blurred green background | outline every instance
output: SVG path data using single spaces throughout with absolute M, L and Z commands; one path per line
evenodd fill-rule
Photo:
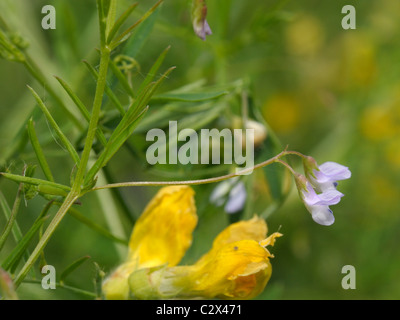
M 271 250 L 274 254 L 272 277 L 260 299 L 400 299 L 400 255 L 398 251 L 400 223 L 400 54 L 400 2 L 392 0 L 345 1 L 311 0 L 294 1 L 224 0 L 208 0 L 208 21 L 214 33 L 204 43 L 193 34 L 187 0 L 167 0 L 157 14 L 154 26 L 146 40 L 138 47 L 133 82 L 141 80 L 160 52 L 171 45 L 164 67 L 178 66 L 160 90 L 168 91 L 202 79 L 210 86 L 220 86 L 241 79 L 251 84 L 251 98 L 283 145 L 314 157 L 319 162 L 334 161 L 350 167 L 352 178 L 339 184 L 339 190 L 346 195 L 338 205 L 332 207 L 337 221 L 333 226 L 326 227 L 315 224 L 301 202 L 294 187 L 283 206 L 267 218 L 270 232 L 280 230 L 284 235 Z M 0 3 L 0 14 L 12 30 L 18 31 L 30 44 L 28 52 L 35 60 L 54 88 L 63 95 L 52 75 L 56 74 L 72 84 L 84 102 L 90 105 L 94 90 L 94 82 L 80 61 L 86 59 L 95 63 L 98 38 L 95 1 L 51 0 L 57 11 L 57 30 L 42 30 L 41 25 L 41 8 L 50 1 L 4 0 Z M 127 250 L 67 216 L 45 250 L 45 260 L 59 271 L 80 257 L 88 255 L 92 258 L 68 278 L 70 285 L 93 291 L 94 260 L 107 272 L 120 263 Z M 49 103 L 52 112 L 67 131 L 70 127 L 62 112 L 53 105 L 45 89 L 37 84 L 20 64 L 0 59 L 0 153 L 4 154 L 18 139 L 35 105 L 25 85 L 32 85 Z M 121 222 L 107 221 L 107 210 L 124 210 L 120 205 L 115 209 L 102 194 L 92 194 L 82 199 L 81 212 L 100 225 L 118 232 L 127 239 L 134 220 L 159 188 L 150 187 L 120 190 L 131 217 L 121 216 Z M 208 211 L 206 194 L 212 186 L 196 187 L 200 219 L 193 245 L 184 262 L 193 262 L 210 247 L 213 237 L 230 221 L 226 213 L 216 210 Z M 57 181 L 68 183 L 71 165 L 52 137 L 45 120 L 40 119 L 36 125 Z M 138 159 L 122 149 L 109 166 L 116 181 L 141 180 L 157 180 L 157 173 L 147 173 Z M 34 284 L 24 284 L 19 291 L 20 298 L 37 299 L 79 299 L 85 297 L 63 289 L 48 292 Z M 20 209 L 18 220 L 22 229 L 27 230 L 46 202 L 38 196 Z M 31 148 L 27 146 L 5 165 L 19 174 L 24 163 L 36 163 Z M 357 16 L 357 30 L 343 30 L 341 25 L 343 5 L 355 5 Z M 356 290 L 344 290 L 341 285 L 344 265 L 353 265 L 356 270 Z M 11 206 L 18 185 L 1 179 L 0 186 Z M 140 0 L 136 18 L 155 2 Z M 120 11 L 132 2 L 121 0 L 118 4 Z M 9 241 L 6 248 L 11 249 L 15 244 Z M 1 214 L 0 226 L 5 224 Z M 115 90 L 122 95 L 122 89 Z

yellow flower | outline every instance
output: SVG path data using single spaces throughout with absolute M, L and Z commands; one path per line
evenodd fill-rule
M 145 209 L 143 213 L 136 223 L 129 244 L 129 251 L 127 261 L 116 269 L 112 275 L 103 283 L 103 291 L 106 299 L 127 299 L 129 295 L 128 277 L 134 271 L 140 268 L 144 268 L 162 265 L 174 266 L 179 263 L 192 241 L 192 233 L 197 223 L 196 207 L 194 201 L 194 191 L 189 186 L 173 186 L 162 188 L 151 201 Z
M 211 250 L 200 258 L 194 265 L 184 266 L 177 266 L 192 242 L 192 233 L 197 223 L 196 207 L 194 201 L 194 191 L 188 186 L 172 186 L 161 189 L 148 205 L 134 227 L 129 244 L 129 251 L 127 260 L 114 271 L 106 280 L 103 285 L 103 292 L 106 299 L 160 299 L 192 297 L 234 299 L 250 299 L 261 293 L 269 280 L 271 275 L 272 269 L 269 259 L 273 257 L 265 247 L 274 244 L 275 238 L 282 235 L 276 232 L 267 238 L 267 226 L 264 220 L 257 217 L 230 225 L 215 238 Z
M 172 186 L 161 189 L 148 205 L 137 222 L 133 231 L 129 244 L 130 251 L 128 260 L 137 262 L 140 268 L 157 266 L 165 264 L 172 266 L 177 265 L 183 257 L 192 242 L 192 233 L 197 223 L 196 209 L 194 199 L 194 191 L 189 186 Z
M 248 221 L 244 221 L 233 224 L 220 233 L 213 242 L 212 249 L 193 265 L 172 267 L 163 266 L 156 268 L 141 269 L 133 273 L 129 279 L 130 288 L 136 298 L 143 299 L 190 297 L 234 299 L 249 299 L 253 298 L 262 292 L 270 278 L 272 270 L 269 258 L 273 257 L 265 247 L 274 244 L 275 238 L 280 237 L 281 233 L 274 233 L 266 239 L 267 227 L 263 219 L 256 217 Z

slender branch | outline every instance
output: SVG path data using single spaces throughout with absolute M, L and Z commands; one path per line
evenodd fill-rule
M 287 151 L 285 150 L 280 153 L 272 158 L 269 159 L 250 168 L 243 169 L 243 170 L 222 176 L 205 179 L 192 180 L 178 181 L 142 181 L 126 182 L 110 184 L 105 185 L 93 188 L 89 191 L 125 187 L 150 186 L 159 186 L 182 185 L 198 185 L 218 182 L 232 178 L 250 173 L 254 170 L 267 166 L 275 162 L 279 162 L 281 157 L 288 155 L 295 155 L 302 156 L 298 153 L 293 151 Z
M 74 203 L 78 198 L 78 194 L 71 192 L 66 198 L 63 204 L 47 228 L 42 237 L 39 241 L 37 245 L 27 261 L 22 268 L 15 280 L 15 286 L 18 287 L 24 279 L 36 261 L 39 257 L 42 251 L 50 239 L 55 230 L 69 209 Z
M 283 165 L 294 175 L 296 174 L 296 173 L 290 165 L 283 161 L 279 159 L 278 159 L 274 162 L 277 162 Z
M 19 209 L 21 201 L 21 196 L 24 184 L 20 184 L 19 188 L 18 189 L 14 204 L 9 218 L 3 233 L 1 234 L 0 241 L 0 251 L 1 251 L 12 229 Z
M 87 135 L 84 148 L 73 187 L 72 186 L 73 190 L 80 192 L 81 188 L 81 184 L 83 181 L 92 148 L 92 146 L 96 133 L 101 110 L 102 101 L 106 83 L 106 78 L 108 69 L 108 65 L 110 60 L 110 50 L 107 46 L 103 46 L 101 50 L 101 56 L 99 73 L 93 105 L 92 113 L 90 121 Z
M 102 8 L 99 6 L 101 42 L 101 53 L 99 75 L 96 88 L 95 96 L 93 104 L 92 113 L 86 138 L 84 149 L 78 166 L 78 170 L 71 190 L 66 197 L 63 203 L 52 220 L 27 261 L 22 268 L 15 280 L 15 286 L 18 287 L 22 282 L 40 255 L 58 226 L 71 207 L 81 195 L 82 182 L 83 182 L 93 143 L 96 133 L 101 110 L 103 96 L 105 87 L 108 68 L 110 57 L 110 48 L 104 43 L 105 35 L 104 17 L 102 15 Z M 97 4 L 101 4 L 100 0 Z
M 91 292 L 74 287 L 57 282 L 55 284 L 57 288 L 62 288 L 73 292 L 87 296 L 92 298 L 96 298 L 98 296 L 92 292 Z M 26 283 L 39 284 L 41 284 L 41 280 L 31 279 L 26 279 L 22 282 Z

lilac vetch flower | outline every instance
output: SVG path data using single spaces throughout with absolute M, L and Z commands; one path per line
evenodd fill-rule
M 318 224 L 328 226 L 333 224 L 335 220 L 333 213 L 329 206 L 339 203 L 341 199 L 344 195 L 335 189 L 329 189 L 324 191 L 323 193 L 317 194 L 314 189 L 311 183 L 307 180 L 305 176 L 297 174 L 296 179 L 296 184 L 303 202 L 308 211 L 310 212 L 314 221 Z
M 224 209 L 226 213 L 231 214 L 237 213 L 243 209 L 245 205 L 247 194 L 244 183 L 242 181 L 238 181 L 240 178 L 236 177 L 225 181 L 218 184 L 213 191 L 210 196 L 210 202 L 217 206 L 221 206 L 225 203 Z
M 323 192 L 330 189 L 336 189 L 337 185 L 337 181 L 349 179 L 351 176 L 350 170 L 346 167 L 337 163 L 333 162 L 326 162 L 318 166 L 316 162 L 312 157 L 308 157 L 304 162 L 305 171 L 308 178 L 318 192 Z
M 335 189 L 326 190 L 326 191 L 320 194 L 317 194 L 311 184 L 308 181 L 306 184 L 306 189 L 301 189 L 301 196 L 304 203 L 308 211 L 311 213 L 313 220 L 319 224 L 328 226 L 333 224 L 335 220 L 332 210 L 328 207 L 331 205 L 334 205 L 340 202 L 340 200 L 344 195 Z
M 235 213 L 242 210 L 244 208 L 247 196 L 247 195 L 244 183 L 241 181 L 235 185 L 232 189 L 229 194 L 229 198 L 224 208 L 226 213 L 231 214 Z
M 194 30 L 197 36 L 199 36 L 203 41 L 205 40 L 207 35 L 211 35 L 212 33 L 211 29 L 206 19 L 207 13 L 207 8 L 205 0 L 194 0 L 193 2 L 192 13 L 192 21 Z

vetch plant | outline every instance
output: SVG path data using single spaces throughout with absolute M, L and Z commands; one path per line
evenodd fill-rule
M 96 61 L 83 60 L 89 76 L 95 79 L 95 88 L 90 107 L 75 88 L 60 76 L 54 76 L 64 93 L 63 97 L 52 86 L 28 51 L 27 43 L 20 37 L 15 36 L 4 21 L 0 18 L 0 57 L 21 64 L 50 97 L 56 108 L 49 108 L 49 101 L 29 84 L 27 90 L 36 106 L 21 130 L 25 135 L 2 153 L 0 177 L 18 183 L 18 188 L 13 205 L 0 192 L 0 203 L 7 221 L 0 234 L 0 251 L 6 248 L 6 243 L 12 234 L 16 244 L 1 263 L 1 283 L 5 291 L 4 296 L 14 298 L 21 283 L 41 283 L 32 275 L 37 264 L 46 265 L 44 256 L 45 248 L 67 214 L 115 243 L 129 246 L 126 262 L 114 261 L 119 266 L 104 279 L 105 273 L 97 263 L 94 292 L 67 285 L 64 279 L 89 258 L 80 258 L 67 267 L 54 285 L 91 298 L 122 299 L 216 298 L 229 299 L 252 299 L 263 291 L 272 274 L 271 255 L 268 249 L 281 234 L 276 232 L 268 236 L 265 219 L 280 208 L 290 190 L 290 174 L 293 175 L 302 200 L 316 222 L 326 225 L 334 223 L 330 206 L 338 203 L 343 195 L 336 188 L 336 181 L 350 178 L 350 170 L 331 161 L 318 167 L 313 159 L 300 153 L 283 148 L 249 96 L 249 85 L 244 79 L 207 88 L 201 81 L 159 94 L 160 87 L 171 75 L 175 67 L 159 72 L 170 48 L 160 53 L 146 73 L 142 73 L 138 84 L 134 86 L 133 71 L 137 67 L 136 54 L 155 23 L 161 0 L 156 3 L 132 24 L 130 20 L 138 4 L 132 4 L 117 17 L 117 0 L 96 0 L 99 40 Z M 223 127 L 230 135 L 231 140 L 220 143 L 216 153 L 213 145 L 202 141 L 185 149 L 195 154 L 200 148 L 203 161 L 157 162 L 153 158 L 173 158 L 178 154 L 172 154 L 185 139 L 159 141 L 152 160 L 146 160 L 147 134 L 158 127 L 164 134 L 171 121 L 175 121 L 194 134 L 206 130 L 219 133 Z M 220 229 L 209 251 L 192 264 L 179 265 L 192 243 L 193 235 L 206 210 L 216 208 L 221 213 L 223 203 L 225 212 L 239 221 Z M 109 203 L 99 200 L 110 222 L 123 224 L 115 209 L 114 198 L 134 227 L 128 242 L 115 232 L 118 228 L 106 229 L 77 209 L 77 205 L 84 203 L 86 195 L 101 190 L 114 194 Z M 125 150 L 148 171 L 165 179 L 146 181 L 116 182 L 108 166 L 120 150 Z M 139 186 L 163 187 L 151 201 L 136 222 L 129 213 L 129 209 L 118 189 Z M 43 145 L 42 134 L 36 129 L 41 118 L 51 130 L 49 141 L 54 139 L 66 153 L 70 182 L 61 181 Z M 38 195 L 47 202 L 27 232 L 22 232 L 17 219 L 24 200 L 27 204 Z M 206 20 L 207 9 L 205 1 L 193 1 L 193 24 L 196 34 L 203 39 L 212 32 Z M 38 178 L 35 165 L 27 163 L 21 172 L 14 172 L 11 165 L 25 149 L 28 142 L 42 176 Z M 203 191 L 202 215 L 198 215 L 192 187 L 212 184 L 213 192 Z M 297 156 L 304 162 L 305 175 L 296 172 L 286 159 L 290 156 Z M 214 161 L 214 152 L 225 160 L 233 155 L 242 161 Z M 239 130 L 249 131 L 254 139 L 239 139 Z M 31 252 L 30 245 L 38 234 L 40 238 Z M 50 212 L 53 207 L 58 209 L 53 217 Z M 181 152 L 182 157 L 188 159 L 187 153 Z M 62 112 L 61 118 L 54 110 Z M 117 84 L 124 90 L 116 89 Z M 241 154 L 245 149 L 246 157 Z

